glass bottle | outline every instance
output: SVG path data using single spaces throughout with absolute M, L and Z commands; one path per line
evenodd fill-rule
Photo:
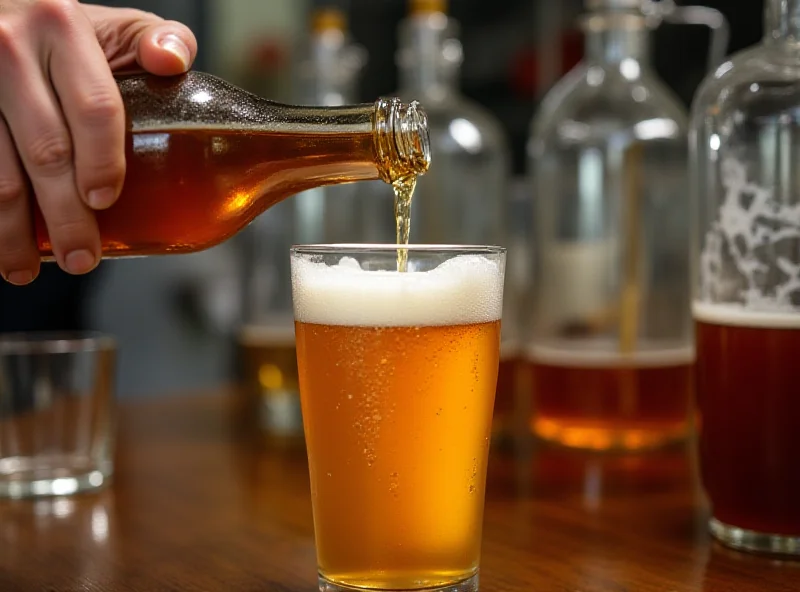
M 402 98 L 417 97 L 425 105 L 430 133 L 431 153 L 437 164 L 425 176 L 418 179 L 412 210 L 411 237 L 414 243 L 441 243 L 509 246 L 506 240 L 505 210 L 507 201 L 507 185 L 510 172 L 510 153 L 504 131 L 494 116 L 483 107 L 462 95 L 458 85 L 463 54 L 458 21 L 447 15 L 448 3 L 444 0 L 409 0 L 408 15 L 398 26 L 399 47 L 396 55 L 400 85 L 397 95 Z M 497 399 L 495 418 L 496 433 L 502 432 L 509 420 L 512 407 L 510 384 L 513 330 L 517 326 L 507 313 L 514 301 L 513 289 L 506 288 L 507 310 L 502 321 L 504 349 L 499 384 L 510 386 Z M 385 197 L 380 200 L 370 200 L 374 225 L 383 234 L 371 237 L 381 241 L 394 240 L 394 221 L 383 213 L 393 197 L 387 187 L 376 187 Z
M 397 99 L 379 99 L 375 103 L 334 107 L 285 105 L 260 98 L 209 74 L 190 72 L 182 76 L 166 78 L 135 74 L 118 80 L 127 118 L 126 151 L 127 171 L 121 195 L 113 207 L 96 213 L 101 236 L 103 257 L 135 256 L 199 251 L 215 245 L 233 236 L 269 207 L 298 192 L 318 186 L 373 179 L 389 182 L 401 177 L 423 173 L 429 167 L 430 157 L 426 116 L 416 101 L 405 105 Z M 35 214 L 37 242 L 44 259 L 52 259 L 51 244 L 39 210 Z
M 370 197 L 359 189 L 362 183 L 345 183 L 312 188 L 275 205 L 253 222 L 243 234 L 244 263 L 243 267 L 244 319 L 238 338 L 244 396 L 243 421 L 246 428 L 254 426 L 274 444 L 287 444 L 302 440 L 303 430 L 299 394 L 288 251 L 294 244 L 364 242 L 364 201 Z M 300 50 L 302 56 L 297 68 L 296 100 L 297 104 L 336 107 L 352 103 L 355 99 L 358 75 L 366 59 L 364 49 L 350 39 L 346 15 L 341 6 L 319 1 L 311 12 L 308 40 Z M 385 216 L 391 216 L 392 204 L 386 204 Z
M 711 533 L 723 543 L 741 549 L 800 556 L 800 480 L 796 464 L 800 453 L 800 389 L 795 368 L 800 347 L 800 0 L 767 0 L 764 41 L 731 57 L 704 80 L 693 102 L 690 132 L 691 165 L 691 193 L 695 207 L 693 251 L 693 302 L 697 355 L 696 363 L 700 464 L 703 485 L 712 506 Z
M 659 80 L 649 61 L 650 30 L 666 19 L 681 21 L 680 10 L 689 11 L 690 21 L 706 20 L 718 37 L 727 33 L 719 12 L 695 7 L 685 9 L 639 0 L 589 0 L 581 24 L 586 36 L 586 57 L 546 95 L 533 122 L 528 148 L 529 169 L 532 173 L 535 220 L 530 339 L 526 351 L 532 377 L 532 432 L 540 439 L 568 447 L 604 450 L 630 450 L 657 447 L 686 437 L 690 424 L 689 408 L 693 358 L 689 295 L 689 205 L 686 182 L 688 114 L 670 90 Z M 712 55 L 711 62 L 718 62 L 723 56 Z

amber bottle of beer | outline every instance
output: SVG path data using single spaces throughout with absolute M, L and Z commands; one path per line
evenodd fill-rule
M 207 249 L 231 237 L 269 207 L 294 194 L 313 187 L 380 178 L 388 183 L 425 172 L 431 163 L 426 114 L 416 102 L 404 104 L 397 99 L 379 99 L 373 104 L 332 107 L 291 106 L 263 99 L 206 73 L 190 72 L 174 78 L 137 75 L 119 77 L 118 82 L 126 112 L 126 176 L 119 199 L 111 208 L 96 213 L 101 236 L 103 258 L 191 252 Z M 51 245 L 43 218 L 37 208 L 35 215 L 37 243 L 43 259 L 53 259 Z

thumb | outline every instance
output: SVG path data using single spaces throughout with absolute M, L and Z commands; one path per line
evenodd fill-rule
M 188 70 L 196 57 L 197 43 L 194 35 L 188 27 L 176 21 L 167 21 L 154 14 L 134 9 L 104 7 L 90 4 L 82 4 L 83 10 L 94 26 L 98 41 L 103 49 L 112 71 L 126 71 L 138 67 L 153 74 L 166 76 L 180 74 Z
M 197 48 L 195 37 L 187 27 L 177 22 L 171 21 L 164 21 L 144 27 L 137 39 L 136 60 L 140 67 L 146 71 L 158 75 L 172 75 L 184 73 L 190 68 L 196 56 Z

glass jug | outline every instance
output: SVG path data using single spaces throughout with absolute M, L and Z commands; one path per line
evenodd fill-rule
M 690 138 L 695 226 L 693 249 L 694 279 L 693 314 L 695 322 L 698 423 L 702 482 L 712 506 L 711 533 L 723 543 L 740 549 L 800 556 L 800 474 L 796 465 L 800 454 L 800 388 L 795 370 L 800 349 L 800 0 L 766 0 L 766 34 L 760 44 L 734 55 L 705 79 L 693 104 Z
M 586 57 L 546 95 L 532 126 L 528 149 L 534 201 L 534 267 L 530 336 L 525 353 L 532 373 L 532 432 L 540 439 L 567 447 L 602 450 L 633 450 L 657 447 L 684 438 L 689 430 L 693 356 L 689 293 L 690 289 L 687 178 L 687 112 L 651 68 L 649 56 L 651 30 L 662 22 L 706 22 L 714 31 L 710 63 L 718 63 L 727 44 L 727 27 L 719 12 L 709 9 L 638 0 L 588 0 L 581 24 L 586 36 Z

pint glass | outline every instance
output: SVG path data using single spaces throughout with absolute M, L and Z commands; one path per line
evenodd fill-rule
M 407 272 L 397 272 L 397 245 L 296 246 L 291 253 L 296 340 L 302 410 L 309 465 L 320 590 L 326 592 L 356 589 L 387 590 L 431 589 L 464 592 L 477 590 L 486 468 L 499 357 L 505 249 L 490 247 L 409 246 Z

